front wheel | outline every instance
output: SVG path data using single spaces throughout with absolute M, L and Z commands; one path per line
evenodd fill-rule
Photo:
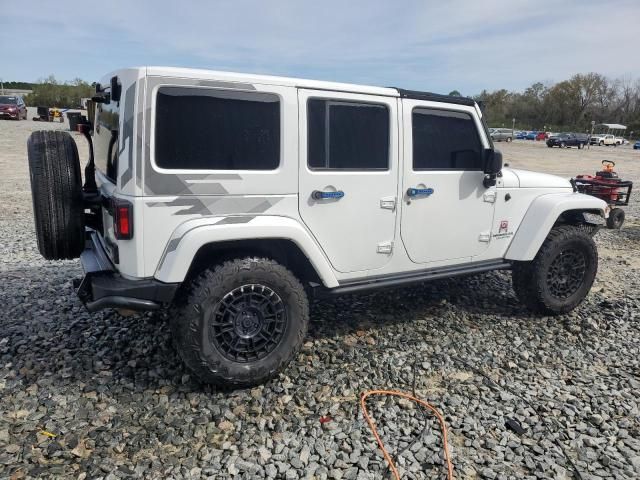
M 205 382 L 228 387 L 242 388 L 262 383 L 273 377 L 288 364 L 300 347 L 307 331 L 309 316 L 309 305 L 303 286 L 287 268 L 270 259 L 250 257 L 226 262 L 212 269 L 206 270 L 189 284 L 185 293 L 178 301 L 170 322 L 178 352 L 188 367 Z
M 591 236 L 575 226 L 561 225 L 552 229 L 534 259 L 528 262 L 515 262 L 513 266 L 512 279 L 513 287 L 519 299 L 532 311 L 543 314 L 556 315 L 571 311 L 582 302 L 588 293 L 594 281 L 597 270 L 598 260 L 596 245 Z
M 560 148 L 565 148 L 566 146 L 567 145 L 563 142 L 562 143 L 561 141 Z

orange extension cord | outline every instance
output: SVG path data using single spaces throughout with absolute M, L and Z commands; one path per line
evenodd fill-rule
M 365 402 L 368 397 L 374 395 L 385 395 L 403 398 L 414 402 L 432 411 L 435 415 L 440 423 L 443 437 L 443 442 L 444 454 L 447 467 L 448 479 L 453 480 L 453 466 L 448 448 L 447 433 L 446 425 L 444 419 L 437 409 L 428 403 L 404 392 L 384 390 L 370 390 L 362 393 L 360 401 L 363 414 L 368 423 L 371 430 L 376 439 L 379 446 L 387 462 L 393 473 L 396 480 L 400 480 L 400 476 L 394 462 L 385 447 L 367 410 Z

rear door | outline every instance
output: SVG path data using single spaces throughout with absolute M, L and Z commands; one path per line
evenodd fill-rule
M 405 98 L 402 102 L 405 159 L 403 177 L 403 187 L 404 197 L 402 202 L 401 235 L 408 254 L 413 262 L 422 263 L 450 260 L 460 263 L 468 262 L 488 248 L 496 194 L 495 187 L 484 188 L 483 157 L 484 151 L 489 145 L 480 122 L 473 107 L 455 105 L 444 109 L 442 104 Z
M 389 261 L 393 248 L 396 212 L 398 170 L 397 98 L 369 95 L 299 89 L 300 153 L 299 182 L 299 209 L 301 217 L 321 246 L 335 269 L 344 273 L 381 268 Z

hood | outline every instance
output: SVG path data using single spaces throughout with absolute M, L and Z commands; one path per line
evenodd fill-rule
M 517 176 L 520 188 L 572 188 L 569 180 L 555 175 L 548 174 L 517 169 L 508 169 Z

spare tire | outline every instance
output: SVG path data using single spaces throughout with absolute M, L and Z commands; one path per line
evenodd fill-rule
M 79 257 L 84 248 L 84 215 L 81 171 L 76 143 L 68 133 L 59 131 L 37 131 L 31 134 L 27 143 L 34 216 L 38 248 L 42 256 L 49 260 L 72 259 Z

